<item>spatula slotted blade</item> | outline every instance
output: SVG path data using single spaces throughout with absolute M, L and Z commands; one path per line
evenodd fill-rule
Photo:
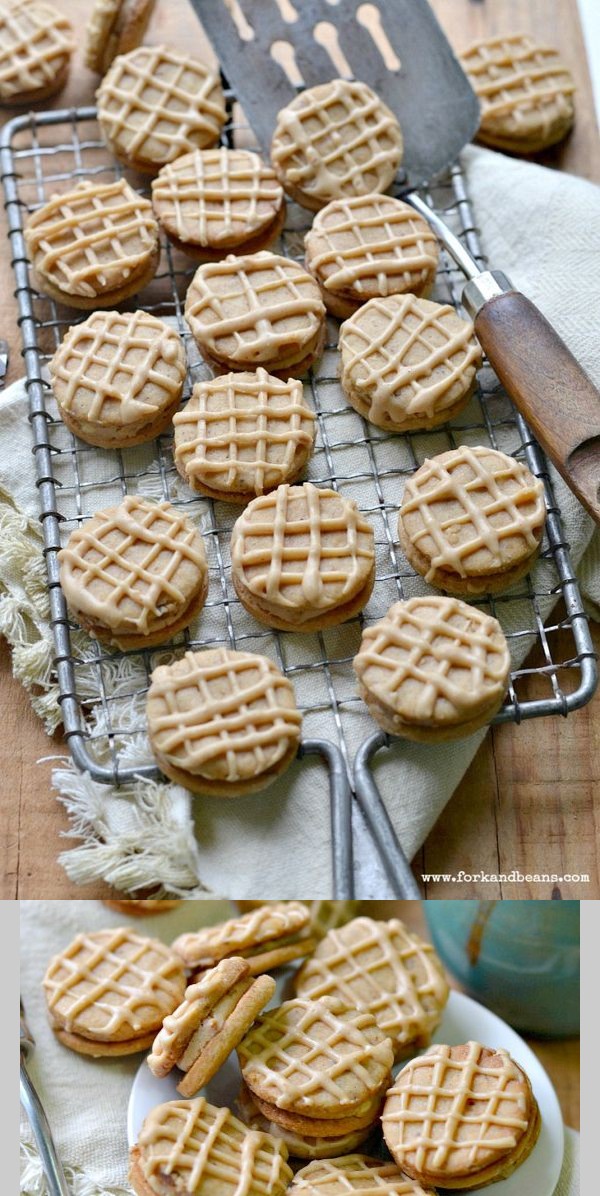
M 442 30 L 426 0 L 377 0 L 368 6 L 361 0 L 284 0 L 190 0 L 214 48 L 226 76 L 235 91 L 261 147 L 268 152 L 278 113 L 298 92 L 271 53 L 272 44 L 285 41 L 293 48 L 295 61 L 306 87 L 315 86 L 341 74 L 328 52 L 314 36 L 315 27 L 324 22 L 335 29 L 337 43 L 355 78 L 367 83 L 397 115 L 402 128 L 405 146 L 403 164 L 410 186 L 416 186 L 433 177 L 455 160 L 460 150 L 473 136 L 479 124 L 479 103 Z M 370 31 L 359 21 L 363 10 L 379 10 L 378 22 L 401 66 L 390 71 Z

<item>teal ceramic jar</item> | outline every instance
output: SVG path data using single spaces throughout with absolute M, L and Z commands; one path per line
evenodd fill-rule
M 434 945 L 444 965 L 472 997 L 491 1009 L 516 1029 L 541 1036 L 564 1037 L 579 1033 L 579 901 L 507 901 L 487 902 L 434 900 L 423 903 Z

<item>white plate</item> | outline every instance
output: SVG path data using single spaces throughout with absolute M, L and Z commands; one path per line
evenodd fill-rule
M 564 1146 L 564 1131 L 560 1106 L 549 1077 L 532 1051 L 519 1035 L 495 1014 L 465 995 L 452 991 L 440 1025 L 432 1040 L 454 1045 L 473 1040 L 491 1047 L 503 1047 L 523 1067 L 529 1078 L 540 1109 L 541 1119 L 541 1132 L 537 1143 L 529 1157 L 509 1178 L 495 1183 L 492 1188 L 493 1196 L 552 1196 L 561 1171 Z M 130 1146 L 136 1142 L 142 1124 L 149 1111 L 158 1104 L 181 1097 L 175 1088 L 179 1074 L 176 1070 L 163 1079 L 155 1079 L 144 1061 L 140 1066 L 133 1083 L 128 1108 L 128 1138 Z M 214 1105 L 231 1105 L 239 1089 L 240 1075 L 235 1051 L 206 1088 L 205 1095 Z M 460 1196 L 460 1192 L 455 1190 L 454 1196 Z

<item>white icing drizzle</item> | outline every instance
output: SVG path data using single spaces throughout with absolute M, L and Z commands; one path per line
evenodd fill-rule
M 417 1036 L 429 1035 L 437 1025 L 448 996 L 448 988 L 441 966 L 432 946 L 408 931 L 401 921 L 377 922 L 367 917 L 359 917 L 341 927 L 329 930 L 310 959 L 303 965 L 296 977 L 296 990 L 299 996 L 317 1000 L 327 996 L 339 1000 L 345 1008 L 364 1008 L 374 1016 L 378 1025 L 397 1044 L 411 1043 Z
M 54 196 L 30 217 L 25 233 L 27 248 L 37 270 L 66 293 L 91 297 L 118 286 L 133 274 L 141 271 L 147 264 L 158 243 L 158 227 L 153 216 L 151 202 L 141 197 L 123 178 L 108 184 L 82 182 L 71 192 Z
M 294 378 L 282 382 L 259 367 L 255 373 L 233 373 L 196 384 L 186 406 L 174 415 L 175 441 L 175 459 L 182 462 L 187 478 L 198 478 L 216 489 L 252 491 L 258 495 L 284 481 L 292 469 L 298 452 L 313 444 L 315 418 L 304 400 L 302 383 Z
M 161 222 L 183 242 L 208 247 L 218 247 L 227 240 L 241 239 L 257 233 L 273 221 L 283 202 L 283 191 L 272 168 L 266 165 L 256 153 L 219 147 L 215 149 L 193 151 L 164 166 L 152 184 L 152 198 Z
M 154 163 L 166 163 L 186 151 L 211 145 L 217 141 L 226 116 L 222 90 L 217 74 L 199 61 L 162 46 L 142 46 L 115 59 L 97 92 L 98 118 L 107 140 L 121 149 L 129 157 L 147 159 Z
M 334 78 L 331 82 L 304 91 L 279 113 L 271 149 L 271 158 L 278 175 L 311 196 L 327 202 L 337 197 L 385 190 L 391 183 L 402 156 L 402 138 L 398 122 L 392 113 L 365 83 Z
M 203 928 L 197 932 L 180 935 L 174 942 L 174 949 L 179 952 L 188 966 L 200 966 L 228 956 L 247 955 L 251 949 L 267 943 L 275 943 L 303 930 L 309 925 L 310 917 L 308 909 L 304 903 L 295 901 L 259 905 L 256 909 L 220 924 Z
M 439 253 L 437 239 L 427 222 L 407 204 L 393 197 L 374 194 L 335 200 L 319 211 L 305 239 L 308 266 L 328 292 L 337 293 L 349 290 L 358 298 L 376 292 L 382 296 L 403 291 L 414 291 L 423 286 L 435 275 Z
M 558 121 L 572 116 L 573 108 L 571 97 L 575 89 L 572 77 L 554 49 L 537 45 L 529 36 L 516 35 L 508 38 L 500 37 L 478 43 L 461 55 L 461 61 L 482 104 L 482 129 L 504 129 L 516 136 L 538 129 L 546 136 Z
M 152 744 L 175 766 L 194 775 L 214 776 L 216 764 L 223 780 L 234 781 L 259 775 L 274 766 L 300 738 L 301 715 L 296 708 L 291 684 L 267 657 L 224 649 L 215 649 L 204 652 L 186 652 L 182 659 L 154 670 L 148 697 L 148 711 Z M 195 691 L 195 701 L 190 702 L 191 691 Z
M 444 722 L 462 721 L 483 705 L 489 705 L 505 691 L 511 661 L 505 638 L 498 622 L 484 612 L 456 598 L 436 595 L 415 598 L 395 603 L 381 621 L 364 630 L 360 649 L 353 666 L 367 693 L 381 700 L 385 707 L 414 722 L 431 721 L 445 711 Z
M 529 556 L 538 546 L 545 519 L 543 484 L 521 463 L 501 452 L 485 447 L 465 445 L 428 460 L 407 480 L 399 517 L 411 541 L 431 562 L 424 579 L 432 581 L 438 568 L 451 571 L 463 578 L 471 574 L 470 559 L 484 548 L 489 554 L 488 572 Z M 506 557 L 504 542 L 515 538 L 522 542 L 519 557 Z M 438 517 L 439 503 L 457 504 L 444 519 Z M 412 519 L 409 532 L 405 517 L 418 516 L 417 526 Z M 463 476 L 466 468 L 467 476 L 459 480 L 459 470 Z
M 0 0 L 0 101 L 10 101 L 22 94 L 44 90 L 52 85 L 67 63 L 76 46 L 70 22 L 52 6 L 40 0 L 18 1 Z

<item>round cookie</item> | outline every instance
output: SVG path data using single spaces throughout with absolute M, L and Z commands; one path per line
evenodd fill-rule
M 403 1067 L 387 1095 L 382 1118 L 385 1141 L 398 1166 L 417 1181 L 447 1188 L 474 1189 L 508 1177 L 528 1156 L 536 1142 L 540 1127 L 539 1110 L 527 1076 L 505 1050 L 487 1048 L 475 1042 L 453 1046 L 437 1044 Z
M 38 277 L 41 290 L 56 301 L 84 310 L 112 307 L 139 291 L 154 277 L 159 259 L 158 227 L 152 213 L 152 206 L 122 178 L 111 183 L 81 182 L 72 191 L 53 197 L 30 216 L 24 235 L 29 256 Z
M 374 537 L 372 528 L 360 513 L 353 501 L 330 489 L 320 489 L 307 482 L 300 486 L 281 485 L 270 494 L 254 499 L 235 522 L 231 539 L 232 579 L 238 596 L 245 608 L 260 622 L 277 629 L 310 632 L 337 625 L 356 615 L 366 605 L 373 588 L 375 573 Z
M 226 253 L 249 253 L 264 249 L 277 237 L 284 224 L 285 210 L 283 191 L 272 169 L 254 152 L 221 146 L 214 149 L 192 151 L 165 165 L 152 182 L 152 200 L 157 219 L 174 245 L 189 255 L 203 261 L 220 259 Z
M 251 1129 L 268 1133 L 277 1140 L 284 1142 L 291 1157 L 302 1159 L 328 1159 L 350 1153 L 363 1143 L 372 1132 L 372 1125 L 345 1134 L 327 1138 L 321 1138 L 309 1135 L 303 1135 L 272 1120 L 261 1113 L 246 1085 L 242 1083 L 236 1102 L 236 1107 L 243 1122 Z
M 87 67 L 102 75 L 106 72 L 117 55 L 126 53 L 136 48 L 142 41 L 153 11 L 155 0 L 94 0 L 91 14 L 86 30 L 84 53 L 84 60 Z
M 320 1156 L 331 1160 L 326 1162 L 313 1162 L 298 1171 L 289 1190 L 289 1196 L 346 1196 L 350 1192 L 355 1196 L 436 1196 L 429 1188 L 425 1190 L 417 1183 L 399 1170 L 396 1164 L 358 1154 L 349 1154 L 345 1157 Z
M 383 922 L 360 916 L 342 926 L 330 929 L 295 977 L 295 989 L 298 995 L 306 999 L 320 1000 L 325 997 L 337 1000 L 343 1007 L 366 1009 L 376 1020 L 378 1025 L 392 1040 L 396 1059 L 428 1043 L 441 1018 L 449 992 L 441 964 L 432 946 L 407 929 L 398 918 Z
M 165 1016 L 172 1012 L 182 999 L 186 982 L 182 963 L 173 950 L 156 940 L 143 937 L 127 927 L 79 934 L 72 943 L 50 961 L 43 983 L 52 1028 L 61 1042 L 77 1052 L 94 1056 L 131 1054 L 149 1047 Z
M 305 1118 L 334 1120 L 360 1113 L 365 1106 L 378 1099 L 389 1082 L 393 1058 L 392 1045 L 371 1014 L 360 1010 L 342 1010 L 326 998 L 321 1001 L 294 999 L 262 1014 L 237 1048 L 243 1079 L 255 1098 L 277 1108 Z
M 279 113 L 271 145 L 271 159 L 276 173 L 289 195 L 306 208 L 317 210 L 334 199 L 385 191 L 391 184 L 402 159 L 403 141 L 397 118 L 364 82 L 335 79 L 329 82 L 303 90 Z
M 215 70 L 166 46 L 140 47 L 115 59 L 96 93 L 98 120 L 107 145 L 119 160 L 138 171 L 153 174 L 167 163 L 196 148 L 202 149 L 217 143 L 226 117 L 223 93 L 219 77 Z
M 251 1027 L 255 1018 L 274 995 L 276 984 L 272 977 L 264 975 L 253 979 L 248 964 L 243 959 L 229 958 L 203 974 L 199 982 L 188 986 L 181 1005 L 165 1018 L 146 1061 L 150 1069 L 156 1077 L 166 1076 L 176 1065 L 185 1074 L 176 1087 L 183 1097 L 192 1096 L 208 1083 Z
M 529 571 L 538 555 L 543 534 L 546 514 L 543 485 L 524 464 L 497 450 L 482 446 L 463 446 L 429 459 L 407 480 L 399 514 L 398 530 L 401 546 L 409 563 L 430 583 L 449 593 L 467 596 L 478 595 L 505 590 Z
M 283 1196 L 292 1178 L 285 1144 L 265 1134 L 250 1130 L 227 1109 L 210 1105 L 202 1096 L 192 1100 L 171 1101 L 153 1108 L 144 1121 L 137 1144 L 131 1149 L 129 1180 L 136 1196 L 173 1196 L 174 1192 L 205 1196 Z
M 285 902 L 272 902 L 220 924 L 205 927 L 198 931 L 180 935 L 173 944 L 173 948 L 181 957 L 188 968 L 210 968 L 219 960 L 233 956 L 247 959 L 252 974 L 272 969 L 292 958 L 297 958 L 314 949 L 315 943 L 309 934 L 310 926 L 309 912 L 304 902 L 289 901 Z M 291 946 L 297 953 L 287 956 Z
M 305 258 L 307 269 L 315 276 L 328 312 L 344 320 L 370 299 L 408 292 L 418 296 L 428 293 L 435 279 L 439 255 L 437 239 L 427 221 L 408 204 L 391 196 L 372 194 L 334 200 L 318 212 L 305 239 Z
M 439 742 L 466 736 L 490 722 L 502 704 L 509 681 L 510 659 L 506 640 L 499 622 L 483 611 L 456 598 L 434 595 L 413 598 L 395 603 L 378 623 L 365 629 L 353 667 L 359 681 L 359 691 L 374 719 L 390 734 L 424 742 Z
M 518 34 L 507 37 L 497 37 L 475 43 L 460 55 L 460 61 L 479 99 L 481 110 L 481 121 L 476 140 L 495 148 L 526 154 L 538 152 L 562 140 L 572 127 L 575 115 L 573 97 L 575 86 L 572 74 L 562 62 L 557 51 L 549 47 L 538 45 L 529 35 Z
M 208 570 L 202 538 L 186 515 L 179 512 L 167 502 L 155 503 L 137 496 L 126 496 L 119 505 L 97 513 L 72 532 L 67 544 L 58 554 L 61 586 L 69 608 L 81 627 L 101 641 L 125 651 L 160 644 L 188 625 L 204 604 L 208 587 Z
M 315 417 L 305 401 L 302 383 L 298 379 L 280 380 L 260 367 L 254 372 L 232 373 L 195 384 L 190 400 L 174 418 L 176 468 L 192 489 L 210 497 L 230 502 L 245 503 L 282 483 L 295 481 L 304 469 L 313 449 L 315 432 Z
M 220 373 L 235 370 L 255 369 L 260 364 L 278 377 L 296 376 L 307 370 L 322 352 L 325 336 L 325 309 L 317 284 L 303 266 L 288 258 L 265 251 L 256 254 L 241 256 L 229 255 L 222 261 L 200 265 L 186 294 L 185 316 L 195 341 L 206 361 Z
M 71 56 L 76 46 L 71 24 L 61 12 L 43 0 L 0 0 L 0 105 L 13 106 L 36 103 L 55 95 L 66 84 Z
M 436 427 L 452 418 L 465 407 L 473 391 L 482 354 L 471 321 L 461 318 L 452 306 L 405 294 L 371 299 L 341 325 L 339 343 L 341 358 L 341 384 L 350 403 L 364 418 L 387 431 L 402 432 Z
M 301 716 L 296 707 L 292 685 L 268 658 L 251 653 L 218 648 L 211 650 L 185 653 L 184 657 L 171 665 L 160 666 L 153 671 L 147 699 L 148 731 L 152 750 L 161 770 L 171 779 L 195 792 L 223 797 L 238 796 L 261 791 L 285 771 L 296 755 L 300 739 Z
M 186 373 L 185 348 L 176 331 L 154 316 L 142 311 L 130 313 L 94 312 L 84 322 L 71 327 L 49 364 L 53 391 L 63 421 L 76 436 L 90 444 L 108 448 L 124 448 L 151 440 L 167 429 L 180 402 Z

